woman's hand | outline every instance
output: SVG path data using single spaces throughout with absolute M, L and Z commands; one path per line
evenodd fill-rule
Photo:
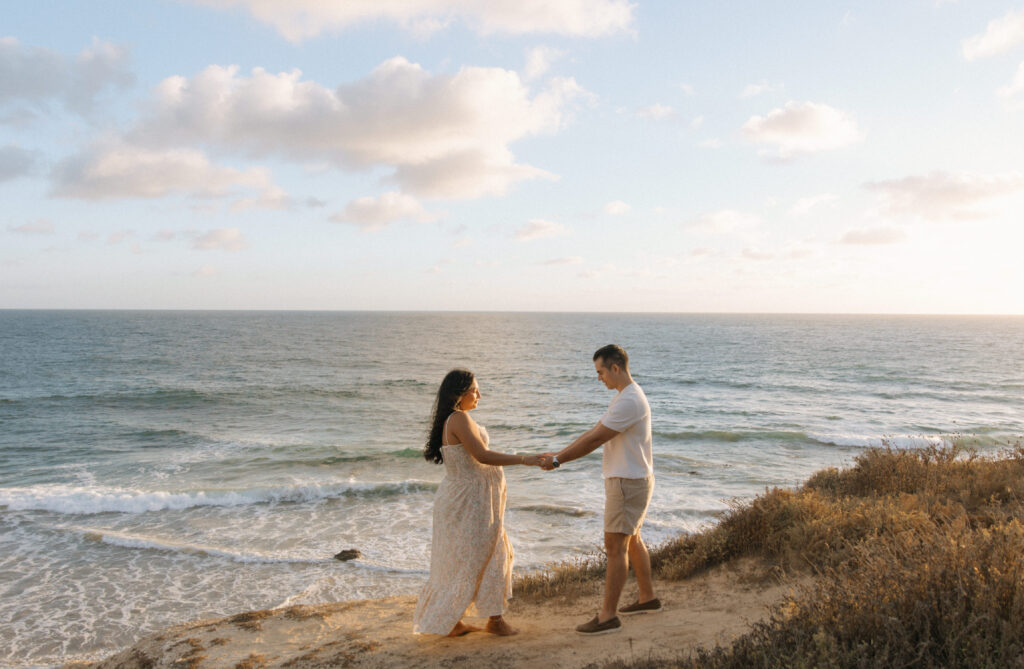
M 541 466 L 542 463 L 541 456 L 537 455 L 522 455 L 523 460 L 522 464 L 528 466 Z

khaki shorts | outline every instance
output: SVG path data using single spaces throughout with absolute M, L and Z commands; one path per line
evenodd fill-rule
M 611 477 L 605 479 L 606 502 L 604 520 L 604 529 L 605 533 L 637 534 L 642 526 L 653 491 L 654 481 L 653 477 L 638 479 Z

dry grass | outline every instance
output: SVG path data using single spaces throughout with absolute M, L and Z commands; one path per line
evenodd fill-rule
M 735 669 L 751 667 L 954 667 L 1024 667 L 1024 449 L 1019 444 L 989 458 L 953 447 L 913 450 L 874 449 L 862 454 L 851 468 L 819 471 L 799 490 L 774 489 L 749 502 L 735 504 L 714 528 L 672 542 L 651 552 L 658 576 L 677 580 L 740 557 L 758 557 L 777 570 L 812 569 L 818 576 L 811 585 L 773 610 L 771 617 L 729 646 L 703 650 L 694 655 L 611 663 L 606 669 L 664 667 Z M 563 582 L 574 583 L 573 576 L 560 575 Z

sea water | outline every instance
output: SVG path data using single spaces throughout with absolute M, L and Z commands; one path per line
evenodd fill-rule
M 955 443 L 988 451 L 1013 444 L 1024 436 L 1024 317 L 211 312 L 0 311 L 0 666 L 32 666 L 103 656 L 169 624 L 263 608 L 416 593 L 428 575 L 432 500 L 444 470 L 421 457 L 436 387 L 449 368 L 462 365 L 476 372 L 483 395 L 474 419 L 487 427 L 497 451 L 556 451 L 596 423 L 614 394 L 596 380 L 590 355 L 603 344 L 619 343 L 630 352 L 633 376 L 646 392 L 652 409 L 657 484 L 643 535 L 650 545 L 707 526 L 734 499 L 748 499 L 773 486 L 795 486 L 821 467 L 848 465 L 863 448 L 886 444 L 902 447 Z M 595 552 L 602 539 L 600 453 L 551 472 L 509 466 L 506 522 L 520 571 Z M 363 557 L 343 564 L 331 555 L 346 548 L 359 548 Z

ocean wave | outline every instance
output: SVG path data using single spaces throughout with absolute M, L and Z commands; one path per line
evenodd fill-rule
M 717 430 L 704 430 L 700 431 L 667 432 L 657 431 L 653 433 L 653 437 L 675 441 L 707 441 L 733 443 L 731 442 L 766 440 L 793 442 L 809 441 L 813 438 L 803 432 L 785 431 L 739 431 Z
M 844 433 L 834 434 L 810 434 L 810 438 L 820 443 L 845 447 L 882 448 L 886 447 L 901 448 L 921 448 L 931 446 L 951 446 L 959 437 L 967 435 L 868 435 Z
M 71 530 L 80 533 L 87 540 L 130 549 L 154 550 L 159 551 L 225 558 L 239 563 L 291 563 L 306 564 L 323 563 L 331 559 L 331 555 L 320 558 L 304 558 L 266 555 L 257 553 L 245 553 L 207 545 L 178 542 L 173 540 L 119 532 L 109 530 L 80 527 L 72 527 Z
M 88 487 L 54 484 L 0 489 L 0 508 L 11 510 L 37 510 L 72 515 L 85 515 L 103 513 L 141 513 L 206 506 L 227 507 L 275 503 L 304 503 L 349 496 L 370 497 L 384 497 L 437 490 L 437 483 L 417 480 L 385 483 L 355 482 L 324 484 L 312 484 L 231 491 L 189 491 L 185 492 L 155 491 L 100 486 Z
M 546 515 L 565 515 L 575 517 L 593 516 L 595 512 L 574 507 L 550 504 L 535 504 L 513 507 L 518 511 L 526 511 Z

